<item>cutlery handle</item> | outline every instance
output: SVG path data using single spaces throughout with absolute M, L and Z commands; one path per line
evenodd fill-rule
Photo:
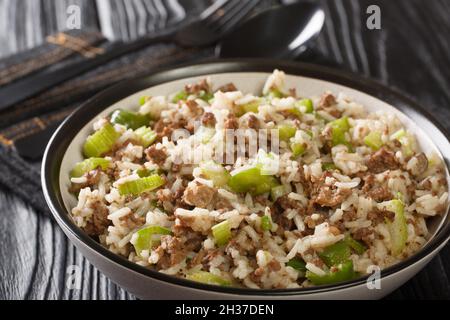
M 106 52 L 88 60 L 83 60 L 55 70 L 43 70 L 31 76 L 14 82 L 0 88 L 0 110 L 3 110 L 54 86 L 108 62 L 113 59 L 130 52 L 135 51 L 152 44 L 168 41 L 173 37 L 173 33 L 169 33 L 153 37 L 147 37 L 139 39 L 129 43 L 123 43 L 121 42 L 113 44 Z

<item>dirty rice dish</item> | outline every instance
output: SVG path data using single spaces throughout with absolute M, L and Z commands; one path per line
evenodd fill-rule
M 169 96 L 145 96 L 136 102 L 136 111 L 116 110 L 107 117 L 95 121 L 92 134 L 87 138 L 82 149 L 85 160 L 76 164 L 71 172 L 71 191 L 79 202 L 70 212 L 75 224 L 110 250 L 140 265 L 171 275 L 214 285 L 256 288 L 294 288 L 336 283 L 353 279 L 371 272 L 373 267 L 386 268 L 417 252 L 429 239 L 426 218 L 444 213 L 447 206 L 448 197 L 444 166 L 439 156 L 421 152 L 413 134 L 406 129 L 394 114 L 385 112 L 368 113 L 364 107 L 342 93 L 325 92 L 319 97 L 299 97 L 295 91 L 284 89 L 284 72 L 276 70 L 268 78 L 260 96 L 242 93 L 231 83 L 214 90 L 208 78 Z M 242 152 L 229 152 L 232 160 L 219 158 L 231 147 L 241 150 L 242 141 L 252 144 L 256 139 L 252 133 L 266 132 L 268 141 L 258 140 L 252 153 L 250 147 Z M 198 162 L 194 157 L 202 154 Z

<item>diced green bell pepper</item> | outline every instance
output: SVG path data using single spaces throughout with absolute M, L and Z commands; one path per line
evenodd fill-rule
M 114 123 L 123 125 L 129 129 L 135 130 L 143 126 L 148 125 L 151 120 L 149 116 L 121 109 L 116 109 L 111 115 L 111 122 Z
M 306 270 L 306 265 L 304 261 L 300 259 L 295 257 L 287 262 L 286 265 L 291 267 L 298 271 L 303 272 L 307 271 Z
M 318 275 L 310 271 L 306 271 L 306 278 L 310 281 L 315 285 L 320 285 L 333 284 L 341 282 L 350 280 L 356 277 L 357 275 L 353 268 L 353 264 L 351 260 L 350 260 L 336 266 L 337 270 L 333 272 L 331 270 L 324 275 Z
M 348 244 L 344 241 L 340 241 L 336 243 L 325 248 L 322 252 L 318 253 L 319 256 L 327 266 L 331 267 L 331 266 L 340 264 L 348 260 L 351 254 L 351 249 Z

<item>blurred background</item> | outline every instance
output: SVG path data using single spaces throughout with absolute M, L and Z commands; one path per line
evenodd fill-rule
M 61 121 L 81 103 L 99 91 L 120 81 L 148 74 L 161 67 L 167 67 L 214 58 L 214 48 L 219 39 L 205 46 L 184 48 L 170 41 L 149 43 L 114 57 L 103 63 L 48 86 L 32 94 L 23 95 L 28 88 L 56 80 L 52 72 L 75 66 L 81 66 L 104 53 L 116 52 L 121 45 L 167 34 L 199 19 L 216 2 L 230 0 L 0 0 L 0 262 L 0 298 L 31 299 L 135 299 L 131 295 L 111 282 L 84 259 L 68 241 L 50 217 L 41 192 L 39 168 L 43 150 L 49 138 Z M 446 0 L 311 0 L 325 12 L 325 23 L 318 36 L 307 43 L 305 52 L 290 59 L 333 67 L 367 76 L 405 93 L 427 108 L 446 129 L 450 129 L 450 69 L 450 2 Z M 450 268 L 450 249 L 448 245 L 423 271 L 401 288 L 387 298 L 392 299 L 415 298 L 450 298 L 449 272 Z M 231 16 L 242 22 L 260 12 L 277 5 L 288 5 L 296 0 L 260 0 L 252 4 L 248 14 L 237 19 L 239 10 Z M 74 265 L 81 268 L 83 277 L 80 289 L 68 289 L 66 285 L 70 275 L 67 268 Z M 292 27 L 282 23 L 268 23 L 263 30 L 254 32 L 253 37 L 263 40 L 267 31 L 278 32 Z M 371 12 L 367 9 L 374 4 L 380 11 L 380 28 L 370 28 L 368 22 Z M 297 16 L 302 20 L 302 11 Z M 221 15 L 227 12 L 225 7 Z

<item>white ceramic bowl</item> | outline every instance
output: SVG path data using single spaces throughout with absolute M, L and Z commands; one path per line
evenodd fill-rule
M 287 88 L 295 88 L 303 96 L 321 95 L 326 89 L 335 93 L 343 92 L 372 111 L 385 110 L 396 113 L 402 122 L 416 134 L 420 146 L 425 152 L 436 151 L 447 162 L 450 156 L 450 145 L 447 134 L 422 110 L 412 101 L 395 92 L 369 80 L 338 71 L 311 65 L 262 60 L 230 61 L 213 62 L 158 72 L 147 77 L 120 84 L 99 94 L 84 104 L 67 119 L 53 136 L 47 148 L 42 167 L 42 182 L 45 196 L 54 216 L 65 233 L 88 260 L 115 282 L 140 298 L 155 299 L 273 299 L 355 299 L 380 298 L 397 288 L 422 269 L 447 242 L 450 235 L 450 224 L 447 210 L 444 216 L 431 219 L 428 226 L 433 236 L 420 252 L 400 263 L 381 272 L 380 290 L 367 285 L 367 277 L 339 284 L 309 288 L 276 290 L 258 290 L 210 286 L 173 277 L 144 268 L 110 252 L 85 234 L 73 224 L 67 213 L 76 205 L 76 198 L 67 191 L 70 184 L 68 173 L 75 163 L 82 160 L 81 147 L 92 129 L 92 124 L 98 116 L 106 115 L 116 108 L 135 109 L 140 95 L 166 95 L 177 91 L 185 85 L 209 76 L 216 87 L 232 81 L 241 91 L 259 94 L 268 75 L 276 68 L 283 70 L 287 73 L 286 84 Z

